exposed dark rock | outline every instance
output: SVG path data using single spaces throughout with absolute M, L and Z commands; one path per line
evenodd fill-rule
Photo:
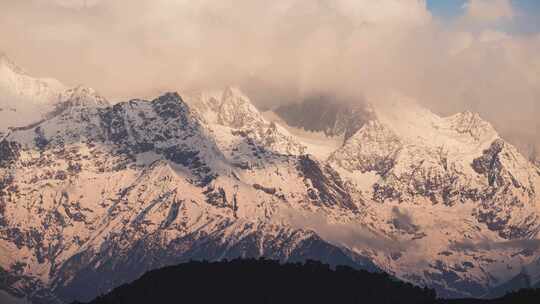
M 20 155 L 20 146 L 17 142 L 8 141 L 4 139 L 0 141 L 0 168 L 2 167 L 6 167 L 8 166 L 18 159 Z
M 111 108 L 98 112 L 100 113 L 102 128 L 105 130 L 106 138 L 114 143 L 119 144 L 123 143 L 124 141 L 128 139 L 128 133 L 126 124 L 124 120 L 125 110 L 123 104 L 116 104 Z
M 499 153 L 503 150 L 504 144 L 504 140 L 498 139 L 492 143 L 492 144 L 488 149 L 484 151 L 482 156 L 474 160 L 471 165 L 474 170 L 478 173 L 487 176 L 489 185 L 496 188 L 504 185 L 504 179 L 501 175 L 502 165 L 499 158 Z
M 35 135 L 34 141 L 37 147 L 42 150 L 47 146 L 49 142 L 45 136 L 43 130 L 40 128 L 42 127 L 37 127 L 34 129 Z
M 299 156 L 298 163 L 298 170 L 302 175 L 305 181 L 310 181 L 306 185 L 312 185 L 313 188 L 308 189 L 308 194 L 315 204 L 323 204 L 329 206 L 337 206 L 355 211 L 358 210 L 347 188 L 338 173 L 328 165 L 322 165 L 307 155 Z
M 275 195 L 277 191 L 275 188 L 265 187 L 261 185 L 257 184 L 253 184 L 253 187 L 256 189 L 264 192 L 271 195 Z

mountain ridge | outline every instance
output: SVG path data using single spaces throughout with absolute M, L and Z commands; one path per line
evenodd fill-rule
M 0 288 L 17 295 L 28 295 L 36 304 L 90 299 L 140 275 L 149 270 L 193 259 L 217 260 L 239 257 L 270 257 L 284 262 L 317 259 L 333 265 L 343 264 L 373 271 L 384 271 L 403 280 L 436 289 L 442 297 L 482 296 L 520 274 L 522 269 L 540 274 L 534 265 L 540 258 L 534 247 L 539 231 L 539 204 L 536 194 L 540 179 L 539 171 L 511 145 L 501 139 L 491 126 L 474 113 L 464 113 L 442 118 L 398 96 L 390 98 L 389 105 L 368 105 L 370 118 L 328 157 L 309 154 L 305 139 L 290 132 L 278 122 L 267 120 L 240 89 L 230 88 L 218 92 L 181 96 L 177 93 L 167 93 L 150 101 L 137 99 L 111 105 L 92 90 L 80 87 L 66 91 L 55 109 L 42 114 L 41 120 L 15 128 L 0 138 L 0 267 L 9 279 Z

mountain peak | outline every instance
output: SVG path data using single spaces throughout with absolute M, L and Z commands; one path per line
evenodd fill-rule
M 54 105 L 54 109 L 45 115 L 47 118 L 51 118 L 67 110 L 72 111 L 78 112 L 80 110 L 86 109 L 103 108 L 109 106 L 110 104 L 106 99 L 97 93 L 94 89 L 82 86 L 78 86 L 73 88 L 66 90 L 60 94 L 57 101 Z
M 246 127 L 253 128 L 259 125 L 264 125 L 267 123 L 255 106 L 251 103 L 250 99 L 237 88 L 229 87 L 223 92 L 220 108 L 218 115 L 218 124 L 225 125 L 234 128 L 241 128 Z
M 192 117 L 194 113 L 191 109 L 189 105 L 185 103 L 181 96 L 176 92 L 167 92 L 152 101 L 152 105 L 157 113 L 164 118 L 177 118 L 182 117 L 182 119 L 187 119 L 188 116 Z
M 223 93 L 223 98 L 224 100 L 228 99 L 233 98 L 245 101 L 247 101 L 250 103 L 249 99 L 238 87 L 230 86 L 226 88 Z
M 182 108 L 185 111 L 189 110 L 189 108 L 180 95 L 176 92 L 167 92 L 153 100 L 152 103 L 157 106 L 165 108 L 174 108 L 178 107 Z
M 167 92 L 157 98 L 156 101 L 182 101 L 182 99 L 178 93 L 179 92 Z
M 77 86 L 62 93 L 59 99 L 59 103 L 68 103 L 72 106 L 83 107 L 105 107 L 110 105 L 108 101 L 103 97 L 94 89 L 82 86 Z
M 451 128 L 461 134 L 467 134 L 474 138 L 475 140 L 479 140 L 496 132 L 492 125 L 486 121 L 482 119 L 478 113 L 468 111 L 456 114 L 445 119 L 450 123 Z

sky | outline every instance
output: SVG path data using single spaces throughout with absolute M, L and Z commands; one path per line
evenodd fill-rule
M 166 91 L 180 91 L 221 88 L 227 85 L 238 85 L 257 102 L 267 107 L 300 100 L 306 96 L 320 93 L 353 102 L 366 99 L 374 103 L 384 100 L 387 94 L 397 92 L 417 100 L 436 112 L 445 115 L 466 110 L 478 112 L 495 126 L 502 134 L 526 145 L 540 141 L 540 20 L 540 0 L 524 0 L 249 0 L 0 0 L 0 49 L 31 74 L 55 78 L 69 85 L 83 84 L 94 88 L 109 98 L 151 97 Z
M 540 1 L 536 0 L 513 0 L 509 1 L 514 8 L 514 9 L 520 12 L 519 18 L 514 19 L 512 23 L 506 25 L 506 30 L 514 32 L 525 33 L 536 33 L 540 31 Z M 454 20 L 464 14 L 466 10 L 467 0 L 427 0 L 426 5 L 433 15 L 447 22 Z M 489 0 L 492 2 L 498 2 L 495 0 Z
M 464 12 L 464 6 L 467 1 L 465 0 L 427 0 L 427 6 L 430 11 L 435 15 L 443 18 L 448 19 L 454 18 L 463 14 Z
M 429 10 L 435 15 L 447 18 L 454 18 L 459 16 L 463 14 L 465 6 L 469 1 L 466 0 L 427 0 L 426 4 Z M 511 0 L 512 7 L 513 6 L 519 10 L 527 12 L 531 12 L 534 14 L 538 14 L 540 11 L 540 2 L 536 0 Z

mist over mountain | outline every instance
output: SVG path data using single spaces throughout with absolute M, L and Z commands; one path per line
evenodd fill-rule
M 221 88 L 233 85 L 242 87 L 259 107 L 272 108 L 288 103 L 296 103 L 324 92 L 355 105 L 367 98 L 372 103 L 384 102 L 385 98 L 376 98 L 390 91 L 396 91 L 417 100 L 439 115 L 445 116 L 469 110 L 478 113 L 493 124 L 501 134 L 529 153 L 535 145 L 538 151 L 540 82 L 539 76 L 540 30 L 537 22 L 540 10 L 533 0 L 457 0 L 447 6 L 456 5 L 458 14 L 448 21 L 437 15 L 430 6 L 446 5 L 432 0 L 328 1 L 279 0 L 272 3 L 260 0 L 241 0 L 232 5 L 215 0 L 191 1 L 145 0 L 136 2 L 124 0 L 26 0 L 0 2 L 0 48 L 36 75 L 52 76 L 71 86 L 82 84 L 96 88 L 111 100 L 138 98 L 151 98 L 167 91 L 196 91 Z
M 267 258 L 287 264 L 310 260 L 375 273 L 385 273 L 399 281 L 434 290 L 438 298 L 499 298 L 517 289 L 540 288 L 540 157 L 539 153 L 540 37 L 532 28 L 535 9 L 524 10 L 523 0 L 463 0 L 453 16 L 436 16 L 432 0 L 336 1 L 279 0 L 272 3 L 239 0 L 234 6 L 222 1 L 179 1 L 26 0 L 0 2 L 0 47 L 10 54 L 0 56 L 0 299 L 38 304 L 88 302 L 156 269 L 196 261 Z
M 288 125 L 313 132 L 322 132 L 326 135 L 332 137 L 341 136 L 346 140 L 353 136 L 365 123 L 374 118 L 372 111 L 367 104 L 361 103 L 354 105 L 345 101 L 336 101 L 331 97 L 323 95 L 307 98 L 303 102 L 283 105 L 274 110 Z M 317 112 L 312 110 L 317 108 Z

